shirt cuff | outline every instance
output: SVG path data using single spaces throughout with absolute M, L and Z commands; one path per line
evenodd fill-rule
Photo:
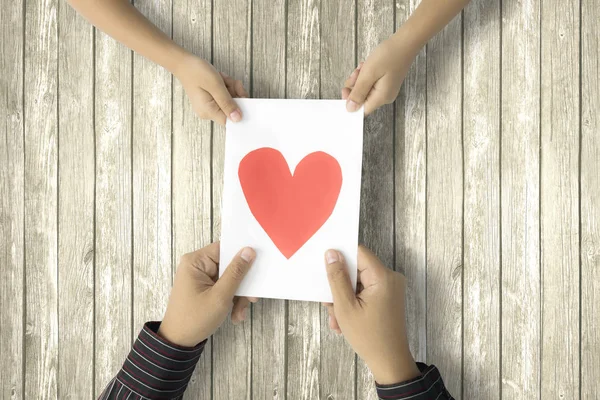
M 173 344 L 156 334 L 160 326 L 160 322 L 147 322 L 144 326 L 135 342 L 131 351 L 116 378 L 121 383 L 139 396 L 154 399 L 176 398 L 184 392 L 206 343 L 206 340 L 192 348 L 184 347 Z
M 416 363 L 422 375 L 413 379 L 395 384 L 385 385 L 376 384 L 377 393 L 380 399 L 389 400 L 409 399 L 414 400 L 439 399 L 453 399 L 445 387 L 438 369 L 433 365 L 428 365 L 421 363 Z

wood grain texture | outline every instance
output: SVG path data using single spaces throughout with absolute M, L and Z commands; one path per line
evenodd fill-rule
M 463 243 L 462 239 L 463 207 L 463 170 L 461 106 L 462 102 L 461 59 L 461 16 L 458 16 L 439 34 L 428 43 L 427 76 L 427 260 L 427 362 L 435 364 L 440 370 L 449 391 L 457 400 L 461 398 L 462 378 L 461 374 L 462 346 L 462 307 Z
M 94 82 L 93 27 L 65 3 L 60 3 L 58 17 L 59 30 L 58 45 L 58 101 L 59 160 L 58 181 L 58 326 L 59 331 L 58 378 L 58 398 L 93 398 L 93 369 L 94 357 L 82 357 L 82 353 L 92 355 L 94 351 L 94 188 L 95 184 L 94 113 Z
M 173 249 L 173 274 L 182 255 L 201 248 L 211 243 L 212 224 L 211 219 L 211 122 L 201 120 L 194 111 L 181 84 L 174 78 L 173 95 L 173 113 L 172 208 L 173 218 L 172 237 Z M 212 8 L 210 0 L 199 1 L 173 0 L 173 40 L 192 53 L 207 60 L 211 59 L 212 24 L 211 17 Z M 212 391 L 211 372 L 212 374 L 211 345 L 210 339 L 204 347 L 204 355 L 200 358 L 184 396 L 189 399 L 210 399 Z
M 426 359 L 427 343 L 426 329 L 427 325 L 426 300 L 426 137 L 426 51 L 424 47 L 417 55 L 405 79 L 396 103 L 395 136 L 395 194 L 396 270 L 405 274 L 407 286 L 406 303 L 406 315 L 409 344 L 413 357 L 421 362 Z M 419 0 L 404 0 L 396 6 L 396 30 L 405 22 L 419 4 Z
M 539 244 L 540 192 L 539 183 L 540 159 L 539 155 L 540 135 L 540 1 L 528 0 L 508 6 L 505 2 L 502 8 L 502 80 L 501 185 L 501 242 L 502 274 L 501 289 L 502 319 L 501 362 L 502 398 L 513 399 L 534 399 L 540 397 L 541 316 L 540 311 L 540 265 Z
M 24 323 L 24 149 L 23 122 L 23 31 L 24 17 L 22 1 L 3 3 L 0 12 L 0 194 L 0 281 L 0 353 L 2 357 L 0 361 L 0 399 L 22 399 L 24 395 L 23 391 Z
M 251 65 L 251 0 L 235 1 L 215 0 L 213 4 L 213 63 L 218 70 L 242 81 L 245 88 L 249 89 Z M 213 337 L 213 396 L 214 400 L 225 399 L 249 399 L 251 395 L 251 368 L 252 324 L 249 318 L 243 323 L 234 326 L 228 318 Z M 225 128 L 213 123 L 212 162 L 213 190 L 212 195 L 213 219 L 213 240 L 219 240 L 221 232 L 221 219 L 220 215 L 222 199 L 225 134 Z
M 363 153 L 359 240 L 376 254 L 387 267 L 394 269 L 394 118 L 392 105 L 385 105 L 365 118 Z M 357 61 L 365 60 L 374 49 L 394 32 L 394 4 L 386 0 L 358 0 L 357 5 Z M 358 358 L 357 369 L 357 399 L 376 399 L 377 395 L 372 375 L 364 362 Z
M 57 241 L 58 188 L 57 183 L 58 155 L 57 100 L 57 22 L 58 2 L 53 0 L 26 3 L 24 88 L 25 182 L 25 284 L 26 291 L 25 374 L 25 399 L 57 397 L 58 354 Z
M 581 68 L 582 79 L 581 128 L 581 181 L 580 185 L 581 205 L 581 338 L 581 400 L 593 400 L 600 392 L 600 314 L 600 145 L 600 117 L 597 112 L 600 108 L 600 82 L 597 78 L 600 74 L 600 39 L 598 35 L 597 22 L 600 18 L 600 4 L 596 1 L 582 0 L 582 30 L 581 37 L 582 41 Z
M 579 18 L 579 0 L 571 0 L 559 2 L 542 2 L 541 61 L 541 227 L 542 339 L 541 398 L 575 398 L 579 396 L 580 346 L 579 298 L 580 294 L 579 213 L 579 116 Z
M 287 97 L 292 99 L 319 98 L 320 94 L 321 36 L 320 32 L 321 20 L 320 10 L 321 6 L 321 0 L 288 0 L 287 49 L 286 55 L 287 63 L 287 74 L 286 79 Z M 287 399 L 310 400 L 323 398 L 320 392 L 321 334 L 320 304 L 312 302 L 289 301 L 288 314 L 288 336 L 287 351 L 288 355 L 286 372 L 287 376 Z
M 271 299 L 261 299 L 258 303 L 252 304 L 252 377 L 251 398 L 255 400 L 264 399 L 286 399 L 286 380 L 285 367 L 286 363 L 287 301 Z M 286 9 L 284 0 L 257 0 L 252 3 L 252 88 L 251 97 L 260 98 L 285 98 L 286 90 L 285 70 L 286 66 Z
M 500 66 L 500 2 L 496 1 L 472 2 L 464 11 L 463 119 L 464 181 L 464 258 L 463 314 L 464 334 L 463 363 L 464 367 L 463 382 L 463 395 L 465 399 L 500 399 L 499 369 L 500 365 L 500 224 Z
M 353 0 L 334 1 L 321 1 L 320 17 L 321 27 L 320 97 L 327 99 L 340 99 L 344 81 L 356 67 L 354 46 L 356 36 L 354 20 L 356 4 Z M 329 328 L 329 317 L 326 309 L 321 307 L 321 358 L 319 374 L 319 390 L 321 399 L 355 399 L 356 354 L 342 336 L 337 334 Z
M 95 97 L 94 101 L 96 144 L 95 254 L 95 374 L 94 397 L 98 396 L 119 369 L 130 350 L 132 342 L 132 256 L 133 248 L 132 223 L 132 52 L 103 33 L 96 31 L 95 40 Z
M 134 53 L 133 60 L 133 137 L 132 141 L 133 151 L 133 322 L 135 338 L 146 321 L 162 319 L 169 295 L 172 281 L 171 230 L 171 161 L 172 93 L 171 76 L 164 68 Z M 139 0 L 134 4 L 144 15 L 160 29 L 169 35 L 171 31 L 171 0 Z

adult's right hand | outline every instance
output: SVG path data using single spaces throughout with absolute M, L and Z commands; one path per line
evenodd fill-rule
M 386 268 L 376 256 L 367 248 L 360 246 L 358 252 L 358 294 L 353 290 L 344 257 L 338 250 L 328 250 L 325 255 L 327 273 L 333 296 L 333 305 L 328 305 L 332 328 L 338 328 L 353 349 L 368 365 L 377 383 L 384 385 L 401 382 L 417 377 L 420 373 L 410 352 L 406 333 L 405 312 L 405 276 Z

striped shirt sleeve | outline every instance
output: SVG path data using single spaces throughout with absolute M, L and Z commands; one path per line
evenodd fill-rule
M 386 400 L 453 400 L 453 398 L 446 389 L 439 371 L 434 365 L 428 365 L 421 363 L 416 363 L 422 375 L 411 380 L 395 384 L 387 385 L 382 385 L 376 384 L 377 391 L 379 399 Z
M 181 347 L 170 343 L 156 334 L 161 322 L 148 322 L 144 326 L 139 335 L 121 369 L 100 395 L 99 400 L 120 399 L 136 400 L 141 399 L 162 400 L 181 399 L 205 345 L 206 341 L 192 348 Z

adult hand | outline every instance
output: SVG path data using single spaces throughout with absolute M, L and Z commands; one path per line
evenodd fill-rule
M 175 70 L 174 74 L 183 86 L 195 112 L 203 119 L 210 119 L 224 126 L 228 118 L 234 122 L 239 122 L 242 118 L 241 111 L 233 99 L 235 97 L 248 97 L 248 94 L 244 88 L 242 82 L 217 71 L 211 64 L 202 59 L 192 55 L 187 55 Z
M 375 255 L 361 245 L 358 252 L 358 294 L 353 290 L 344 257 L 338 250 L 328 250 L 325 255 L 327 273 L 333 296 L 333 305 L 327 305 L 330 316 L 330 324 L 333 329 L 340 331 L 354 350 L 367 364 L 378 384 L 392 384 L 412 379 L 420 374 L 409 349 L 406 333 L 404 304 L 405 300 L 405 280 L 404 276 L 385 267 Z
M 345 82 L 342 91 L 342 98 L 348 101 L 346 105 L 348 111 L 354 112 L 364 105 L 364 111 L 366 116 L 382 105 L 392 103 L 396 98 L 408 71 L 420 48 L 414 45 L 401 28 L 395 35 L 384 41 L 369 55 L 367 59 L 356 68 Z
M 234 297 L 236 291 L 251 266 L 256 254 L 252 248 L 246 247 L 239 252 L 228 266 L 221 278 L 217 280 L 219 268 L 219 243 L 214 243 L 204 248 L 183 256 L 178 267 L 165 315 L 159 329 L 158 334 L 172 343 L 187 347 L 193 347 L 214 333 L 225 320 L 231 310 L 232 316 L 232 321 L 236 323 L 245 319 L 245 312 L 250 302 L 257 302 L 256 298 L 238 298 Z

